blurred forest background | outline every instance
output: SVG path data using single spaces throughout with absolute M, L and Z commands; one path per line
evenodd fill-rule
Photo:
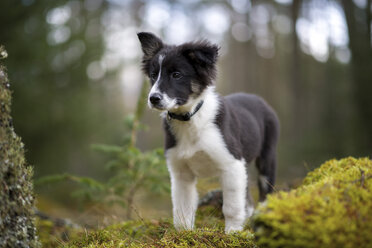
M 4 45 L 9 55 L 6 63 L 13 93 L 13 114 L 16 131 L 23 139 L 27 149 L 26 159 L 35 167 L 35 178 L 58 173 L 69 173 L 104 180 L 111 176 L 104 168 L 107 157 L 91 149 L 91 145 L 99 143 L 120 144 L 125 136 L 124 117 L 134 111 L 144 79 L 140 70 L 140 61 L 142 54 L 136 34 L 140 31 L 154 32 L 168 43 L 176 44 L 196 39 L 207 38 L 221 47 L 220 53 L 217 89 L 223 95 L 239 91 L 255 93 L 264 97 L 276 110 L 281 121 L 281 134 L 279 148 L 278 183 L 287 183 L 304 176 L 307 172 L 328 159 L 349 156 L 372 156 L 372 65 L 371 0 L 278 0 L 274 1 L 224 0 L 148 0 L 54 0 L 1 0 L 0 5 L 0 44 Z M 150 128 L 140 132 L 137 141 L 141 150 L 155 149 L 164 145 L 158 113 L 147 110 L 141 120 Z M 40 206 L 44 201 L 62 204 L 71 208 L 75 203 L 66 192 L 73 190 L 74 186 L 66 183 L 62 186 L 44 185 L 36 187 Z M 170 198 L 166 197 L 166 206 L 151 201 L 151 208 L 161 211 L 170 207 Z

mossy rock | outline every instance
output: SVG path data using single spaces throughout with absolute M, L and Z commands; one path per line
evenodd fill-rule
M 330 248 L 335 247 L 372 247 L 372 161 L 367 158 L 357 159 L 351 157 L 340 160 L 331 160 L 325 163 L 317 169 L 307 175 L 300 187 L 289 192 L 279 192 L 269 196 L 266 202 L 259 206 L 252 219 L 258 246 L 263 247 L 314 247 L 318 248 L 325 247 Z
M 0 247 L 39 247 L 39 243 L 37 239 L 33 216 L 34 198 L 33 194 L 32 177 L 33 173 L 31 167 L 26 165 L 24 154 L 24 146 L 20 138 L 14 131 L 12 119 L 10 114 L 11 106 L 11 96 L 10 87 L 5 68 L 0 64 L 0 186 Z M 3 47 L 0 47 L 0 59 L 6 58 L 7 54 Z

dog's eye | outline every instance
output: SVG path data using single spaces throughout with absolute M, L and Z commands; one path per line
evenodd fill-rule
M 172 78 L 176 79 L 180 79 L 182 76 L 180 72 L 173 72 L 172 74 Z
M 157 74 L 154 72 L 153 71 L 150 75 L 150 78 L 155 81 L 157 77 Z

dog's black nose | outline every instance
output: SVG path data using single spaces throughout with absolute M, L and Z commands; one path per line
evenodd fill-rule
M 162 95 L 159 93 L 155 93 L 151 94 L 150 98 L 150 102 L 155 105 L 158 104 L 159 104 L 162 99 Z

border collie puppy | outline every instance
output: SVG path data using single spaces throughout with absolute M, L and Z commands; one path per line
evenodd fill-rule
M 221 183 L 223 195 L 223 212 L 225 219 L 225 233 L 242 230 L 245 221 L 252 213 L 254 208 L 248 190 L 248 178 L 246 166 L 255 159 L 259 174 L 259 185 L 260 201 L 264 200 L 266 195 L 272 191 L 275 179 L 276 159 L 276 148 L 279 132 L 279 122 L 274 110 L 261 98 L 252 94 L 238 93 L 222 97 L 216 93 L 213 83 L 216 76 L 216 64 L 219 48 L 207 41 L 188 43 L 177 46 L 164 44 L 160 39 L 151 33 L 137 33 L 144 53 L 142 63 L 142 70 L 150 79 L 152 87 L 148 97 L 148 107 L 162 111 L 165 135 L 165 152 L 171 180 L 174 226 L 178 229 L 192 229 L 194 225 L 195 214 L 198 203 L 198 196 L 196 186 L 196 177 L 219 176 Z

